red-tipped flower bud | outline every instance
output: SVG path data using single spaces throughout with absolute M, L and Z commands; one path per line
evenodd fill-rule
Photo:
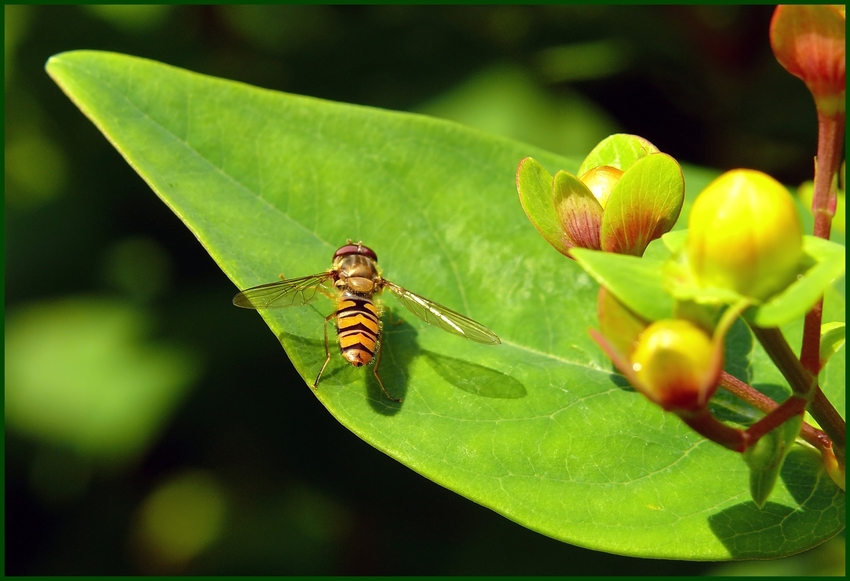
M 845 51 L 846 19 L 844 6 L 810 5 L 781 5 L 776 8 L 770 26 L 770 40 L 773 51 L 780 64 L 792 74 L 803 80 L 815 98 L 816 104 L 821 113 L 831 116 L 845 111 Z
M 643 394 L 666 410 L 692 412 L 702 409 L 716 389 L 720 367 L 715 357 L 715 348 L 708 334 L 697 326 L 685 320 L 663 320 L 651 324 L 640 336 L 630 358 L 634 374 L 638 381 L 636 386 Z

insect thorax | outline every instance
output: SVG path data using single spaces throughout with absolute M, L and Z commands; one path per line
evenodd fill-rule
M 380 284 L 381 278 L 377 271 L 377 266 L 369 257 L 361 255 L 349 255 L 338 258 L 337 268 L 339 273 L 337 285 L 340 289 L 363 295 L 370 295 L 380 290 Z

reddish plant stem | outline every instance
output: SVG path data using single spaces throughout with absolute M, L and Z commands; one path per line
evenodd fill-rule
M 812 207 L 814 218 L 813 234 L 818 237 L 828 239 L 830 234 L 832 220 L 835 213 L 837 201 L 837 194 L 835 177 L 838 173 L 842 155 L 842 151 L 845 128 L 845 116 L 843 112 L 830 116 L 818 112 L 818 148 L 814 184 Z
M 820 341 L 823 307 L 823 297 L 818 301 L 806 315 L 804 321 L 803 336 L 800 361 L 802 365 L 810 374 L 815 375 L 819 374 L 820 360 L 819 352 L 820 350 Z
M 695 412 L 687 413 L 678 413 L 681 419 L 696 432 L 710 440 L 736 452 L 743 453 L 751 444 L 748 433 L 742 430 L 728 426 L 715 418 L 708 409 L 704 407 Z
M 789 419 L 804 412 L 806 407 L 806 400 L 792 395 L 770 413 L 760 420 L 750 426 L 746 431 L 751 440 L 751 445 L 763 436 Z
M 829 117 L 818 110 L 818 149 L 815 168 L 814 190 L 812 204 L 812 211 L 814 218 L 813 235 L 827 240 L 830 235 L 831 223 L 834 216 L 837 202 L 836 180 L 834 179 L 838 172 L 841 158 L 845 127 L 845 113 L 838 113 Z M 804 368 L 815 377 L 820 372 L 820 359 L 819 355 L 823 305 L 822 298 L 805 316 L 800 360 Z
M 746 383 L 731 375 L 727 371 L 722 371 L 720 376 L 719 385 L 732 394 L 753 406 L 765 414 L 769 413 L 779 405 L 776 402 L 767 396 L 756 390 Z
M 778 403 L 737 378 L 724 371 L 721 375 L 719 383 L 722 388 L 766 414 L 770 414 L 779 407 Z M 801 429 L 801 437 L 808 443 L 825 454 L 832 446 L 832 442 L 825 432 L 804 422 Z M 761 437 L 760 433 L 756 438 Z
M 778 328 L 764 328 L 750 325 L 752 332 L 763 347 L 773 362 L 788 381 L 793 393 L 810 401 L 812 392 L 816 384 L 814 376 L 804 368 Z
M 828 240 L 837 202 L 836 179 L 841 159 L 845 128 L 845 116 L 843 112 L 829 116 L 818 110 L 818 148 L 812 205 L 814 220 L 813 235 Z M 825 429 L 835 443 L 834 452 L 837 459 L 843 467 L 845 461 L 845 444 L 846 430 L 845 423 L 838 413 L 825 396 L 819 386 L 815 383 L 810 412 Z M 821 368 L 820 355 L 820 338 L 823 313 L 823 298 L 805 316 L 800 358 L 801 366 L 816 378 Z
M 816 377 L 809 373 L 801 364 L 777 328 L 762 328 L 755 326 L 751 326 L 752 331 L 774 363 L 788 381 L 794 393 L 801 398 L 811 402 L 807 409 L 833 442 L 835 452 L 843 464 L 845 443 L 845 422 L 819 388 L 816 382 Z
M 825 430 L 834 443 L 834 452 L 842 467 L 845 463 L 845 451 L 846 423 L 822 391 L 819 386 L 816 386 L 814 396 L 811 403 L 808 408 L 808 411 Z M 833 427 L 832 433 L 826 429 L 827 425 Z

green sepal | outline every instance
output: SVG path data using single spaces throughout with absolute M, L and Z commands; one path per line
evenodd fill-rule
M 680 166 L 671 156 L 661 153 L 653 153 L 638 160 L 628 168 L 611 192 L 603 217 L 600 239 L 602 249 L 611 252 L 641 256 L 650 242 L 670 230 L 678 219 L 684 200 L 684 177 Z
M 642 158 L 659 151 L 654 145 L 644 138 L 628 134 L 614 134 L 604 139 L 592 150 L 581 164 L 577 173 L 579 177 L 594 167 L 609 166 L 625 171 Z
M 804 257 L 798 278 L 784 290 L 762 304 L 753 306 L 744 313 L 744 317 L 754 325 L 766 328 L 780 326 L 803 317 L 820 298 L 827 287 L 845 273 L 845 247 L 839 244 L 813 236 L 803 236 Z M 691 275 L 685 257 L 684 248 L 687 234 L 686 230 L 663 235 L 662 241 L 674 254 L 665 266 L 664 285 L 673 298 L 680 301 L 691 301 L 702 304 L 730 304 L 745 298 L 731 289 L 699 286 Z
M 542 165 L 533 158 L 527 157 L 520 162 L 516 175 L 516 184 L 521 204 L 528 218 L 546 241 L 562 254 L 567 255 L 571 246 L 557 215 L 552 196 L 553 177 Z
M 663 262 L 658 260 L 585 249 L 574 248 L 571 253 L 575 259 L 598 283 L 606 288 L 621 302 L 638 315 L 649 321 L 654 321 L 670 317 L 673 312 L 674 301 L 664 290 L 661 283 Z

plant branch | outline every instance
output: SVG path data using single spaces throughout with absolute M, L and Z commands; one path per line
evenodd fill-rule
M 812 204 L 812 212 L 814 216 L 814 223 L 813 234 L 818 237 L 828 239 L 830 235 L 831 223 L 835 213 L 837 201 L 837 182 L 836 178 L 840 166 L 845 127 L 845 113 L 836 114 L 831 116 L 818 111 L 818 149 L 815 168 L 814 190 Z
M 805 399 L 793 395 L 779 405 L 771 412 L 749 427 L 746 431 L 751 440 L 751 445 L 763 436 L 786 421 L 793 417 L 804 413 L 807 403 Z
M 835 454 L 842 466 L 845 464 L 845 450 L 846 424 L 835 408 L 827 398 L 819 386 L 816 386 L 814 396 L 808 408 L 809 412 L 822 427 L 834 442 L 834 450 Z M 834 426 L 834 434 L 827 430 L 827 426 Z
M 845 127 L 845 115 L 842 113 L 829 116 L 818 110 L 818 149 L 815 167 L 814 191 L 811 209 L 814 217 L 813 235 L 825 239 L 829 239 L 832 220 L 835 214 L 837 199 L 837 176 L 840 164 Z M 820 359 L 819 355 L 823 305 L 822 297 L 805 316 L 800 360 L 804 368 L 815 377 L 820 372 Z
M 749 435 L 746 431 L 728 426 L 715 418 L 706 406 L 694 412 L 676 412 L 682 420 L 695 431 L 710 440 L 736 452 L 743 453 L 751 444 Z
M 771 359 L 789 383 L 794 394 L 811 402 L 807 409 L 833 442 L 836 453 L 843 461 L 845 444 L 845 425 L 844 421 L 817 385 L 816 376 L 809 373 L 801 364 L 778 328 L 761 328 L 751 324 L 751 329 Z
M 720 386 L 730 393 L 754 407 L 766 415 L 771 413 L 778 408 L 780 404 L 739 379 L 723 371 L 719 381 Z M 809 424 L 804 422 L 801 429 L 801 438 L 824 454 L 832 448 L 832 442 L 825 432 Z
M 812 399 L 812 393 L 816 383 L 815 377 L 804 368 L 778 328 L 766 328 L 749 325 L 752 331 L 773 362 L 788 381 L 791 388 L 795 394 L 808 400 Z

